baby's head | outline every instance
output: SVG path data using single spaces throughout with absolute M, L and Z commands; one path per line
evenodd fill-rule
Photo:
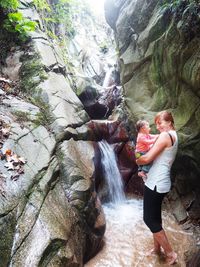
M 150 131 L 149 122 L 145 120 L 138 120 L 136 123 L 136 130 L 138 133 L 142 132 L 148 134 Z

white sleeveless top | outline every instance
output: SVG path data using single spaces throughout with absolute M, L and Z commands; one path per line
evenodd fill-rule
M 178 146 L 178 140 L 177 136 L 176 131 L 170 129 L 169 133 L 176 138 L 175 139 L 173 146 L 165 148 L 158 156 L 153 162 L 153 164 L 149 171 L 147 175 L 147 179 L 145 183 L 145 184 L 149 189 L 154 190 L 154 189 L 156 185 L 156 191 L 160 193 L 165 193 L 170 191 L 171 186 L 170 171 L 176 155 Z

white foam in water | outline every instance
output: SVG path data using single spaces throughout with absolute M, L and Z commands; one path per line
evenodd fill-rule
M 104 176 L 106 180 L 108 185 L 109 195 L 110 201 L 113 203 L 119 203 L 125 201 L 125 197 L 122 179 L 121 175 L 118 168 L 114 151 L 111 145 L 110 145 L 104 140 L 100 142 L 99 141 L 99 146 L 101 154 L 101 159 L 102 165 L 104 172 Z
M 110 220 L 108 221 L 112 223 L 112 222 L 117 221 L 118 224 L 122 226 L 124 223 L 126 226 L 129 221 L 133 227 L 133 224 L 138 222 L 138 221 L 142 220 L 142 211 L 143 209 L 142 204 L 142 200 L 132 199 L 130 200 L 128 200 L 125 202 L 117 204 L 110 203 L 103 205 L 103 208 L 106 216 L 106 220 Z
M 104 238 L 105 244 L 99 253 L 84 266 L 87 267 L 162 267 L 167 265 L 162 261 L 155 256 L 147 257 L 146 254 L 153 246 L 153 241 L 152 234 L 143 221 L 143 199 L 134 199 L 126 200 L 123 189 L 123 185 L 120 173 L 119 172 L 114 152 L 111 146 L 105 141 L 101 141 L 99 144 L 104 171 L 105 178 L 109 187 L 109 195 L 111 202 L 103 205 L 103 207 L 106 219 L 106 232 Z M 175 251 L 178 253 L 178 266 L 185 267 L 185 252 L 194 244 L 190 234 L 184 232 L 181 228 L 168 213 L 164 212 L 163 215 L 163 224 L 170 242 Z
M 153 247 L 153 241 L 152 234 L 143 221 L 143 199 L 132 199 L 124 202 L 116 204 L 110 203 L 103 206 L 106 219 L 106 231 L 104 239 L 105 244 L 99 253 L 84 266 L 87 267 L 158 267 L 166 266 L 165 262 L 159 259 L 155 256 L 146 257 L 146 253 Z M 185 252 L 193 245 L 193 241 L 191 240 L 191 236 L 184 232 L 171 216 L 164 211 L 163 224 L 171 244 L 174 249 L 178 254 L 178 266 L 185 267 Z

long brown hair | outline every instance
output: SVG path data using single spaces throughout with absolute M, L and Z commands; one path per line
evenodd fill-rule
M 158 113 L 157 114 L 155 117 L 154 121 L 155 123 L 159 121 L 159 120 L 163 120 L 167 122 L 171 122 L 171 125 L 173 129 L 175 129 L 173 115 L 172 117 L 172 113 L 166 110 L 162 111 L 161 111 Z

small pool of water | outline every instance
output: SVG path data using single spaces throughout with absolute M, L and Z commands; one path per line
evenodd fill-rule
M 169 266 L 164 262 L 164 258 L 158 259 L 158 256 L 146 256 L 146 254 L 153 246 L 152 234 L 144 223 L 142 218 L 143 216 L 143 199 L 130 199 L 123 203 L 115 205 L 111 204 L 104 205 L 104 210 L 106 218 L 106 231 L 104 239 L 105 244 L 102 250 L 92 259 L 84 267 L 158 267 Z M 185 232 L 176 222 L 174 218 L 165 211 L 163 211 L 163 226 L 170 242 L 172 246 L 178 255 L 178 263 L 172 266 L 185 267 L 185 253 L 194 245 L 194 241 L 192 237 L 192 233 Z

